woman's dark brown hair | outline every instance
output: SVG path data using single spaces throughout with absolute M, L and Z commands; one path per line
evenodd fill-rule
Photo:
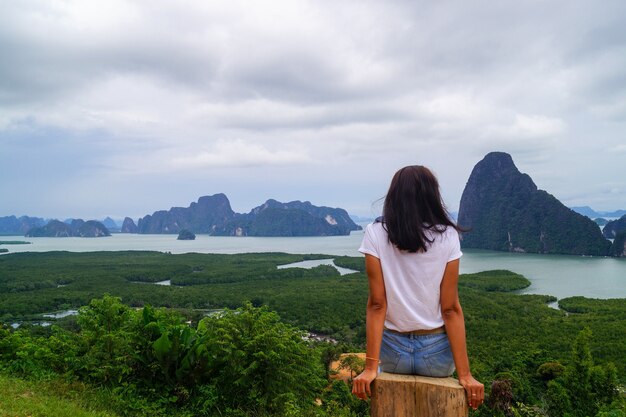
M 384 202 L 383 215 L 383 225 L 388 233 L 389 241 L 401 250 L 412 252 L 425 252 L 433 241 L 425 232 L 425 230 L 434 230 L 440 234 L 448 227 L 452 227 L 459 231 L 463 231 L 450 218 L 441 199 L 438 182 L 436 178 L 427 167 L 414 165 L 402 168 L 394 175 Z

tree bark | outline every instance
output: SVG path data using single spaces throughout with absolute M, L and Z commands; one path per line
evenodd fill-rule
M 382 373 L 373 381 L 371 408 L 371 417 L 466 417 L 468 413 L 468 406 L 464 389 L 455 378 L 433 378 L 414 375 L 406 375 Z

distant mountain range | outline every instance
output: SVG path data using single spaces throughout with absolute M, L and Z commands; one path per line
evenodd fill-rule
M 174 207 L 169 210 L 161 210 L 139 219 L 136 229 L 138 233 L 155 234 L 165 233 L 174 234 L 186 229 L 192 232 L 220 236 L 324 236 L 347 235 L 354 230 L 360 230 L 344 209 L 314 206 L 309 202 L 294 201 L 285 203 L 270 199 L 245 214 L 236 213 L 232 210 L 228 198 L 223 193 L 200 197 L 198 201 L 191 203 L 189 207 Z M 134 229 L 132 219 L 125 219 L 122 231 Z
M 528 174 L 523 174 L 518 170 L 509 154 L 498 152 L 492 152 L 485 156 L 474 168 L 463 192 L 461 200 L 458 221 L 461 226 L 470 228 L 469 232 L 463 234 L 462 246 L 466 248 L 476 248 L 516 252 L 587 255 L 608 255 L 611 243 L 604 238 L 598 226 L 590 219 L 569 209 L 553 196 L 545 191 L 539 190 Z
M 626 215 L 626 210 L 606 211 L 594 211 L 591 207 L 587 206 L 580 206 L 576 207 L 570 207 L 570 209 L 578 213 L 593 219 L 601 217 L 605 217 L 618 218 Z
M 18 218 L 15 216 L 6 216 L 4 217 L 0 217 L 0 235 L 25 235 L 30 229 L 43 226 L 49 222 L 42 218 L 23 216 Z
M 52 220 L 45 225 L 40 227 L 35 227 L 29 230 L 25 235 L 27 237 L 101 237 L 110 236 L 109 230 L 100 222 L 93 220 L 85 221 L 81 219 L 73 219 L 70 224 L 56 220 Z
M 62 222 L 55 219 L 45 219 L 36 217 L 22 216 L 18 218 L 15 216 L 0 217 L 0 235 L 21 235 L 31 237 L 96 237 L 109 236 L 111 231 L 118 232 L 120 228 L 115 221 L 108 217 L 102 222 L 95 220 L 67 219 Z M 107 228 L 104 223 L 111 225 L 111 229 Z
M 130 217 L 126 217 L 121 226 L 114 220 L 108 217 L 101 222 L 92 220 L 86 222 L 81 219 L 51 220 L 25 216 L 18 218 L 14 216 L 0 217 L 0 234 L 9 235 L 25 235 L 31 237 L 63 237 L 70 236 L 93 237 L 108 236 L 111 232 L 153 234 L 177 234 L 183 230 L 195 233 L 223 236 L 324 236 L 347 235 L 352 231 L 361 229 L 350 217 L 344 209 L 315 206 L 309 202 L 294 201 L 285 203 L 270 199 L 245 214 L 235 213 L 231 208 L 228 198 L 223 193 L 210 196 L 203 196 L 196 202 L 192 202 L 189 207 L 174 207 L 168 210 L 161 210 L 140 218 L 137 224 Z

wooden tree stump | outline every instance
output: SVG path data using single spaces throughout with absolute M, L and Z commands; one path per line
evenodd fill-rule
M 469 414 L 465 391 L 455 378 L 434 378 L 412 375 L 381 373 L 373 382 L 372 388 L 371 417 L 465 417 Z

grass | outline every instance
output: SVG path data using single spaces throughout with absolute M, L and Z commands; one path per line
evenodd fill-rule
M 30 381 L 0 374 L 0 417 L 115 417 L 119 415 L 108 412 L 95 410 L 92 406 L 88 405 L 96 394 L 88 393 L 82 384 L 70 385 L 62 382 L 40 381 Z

